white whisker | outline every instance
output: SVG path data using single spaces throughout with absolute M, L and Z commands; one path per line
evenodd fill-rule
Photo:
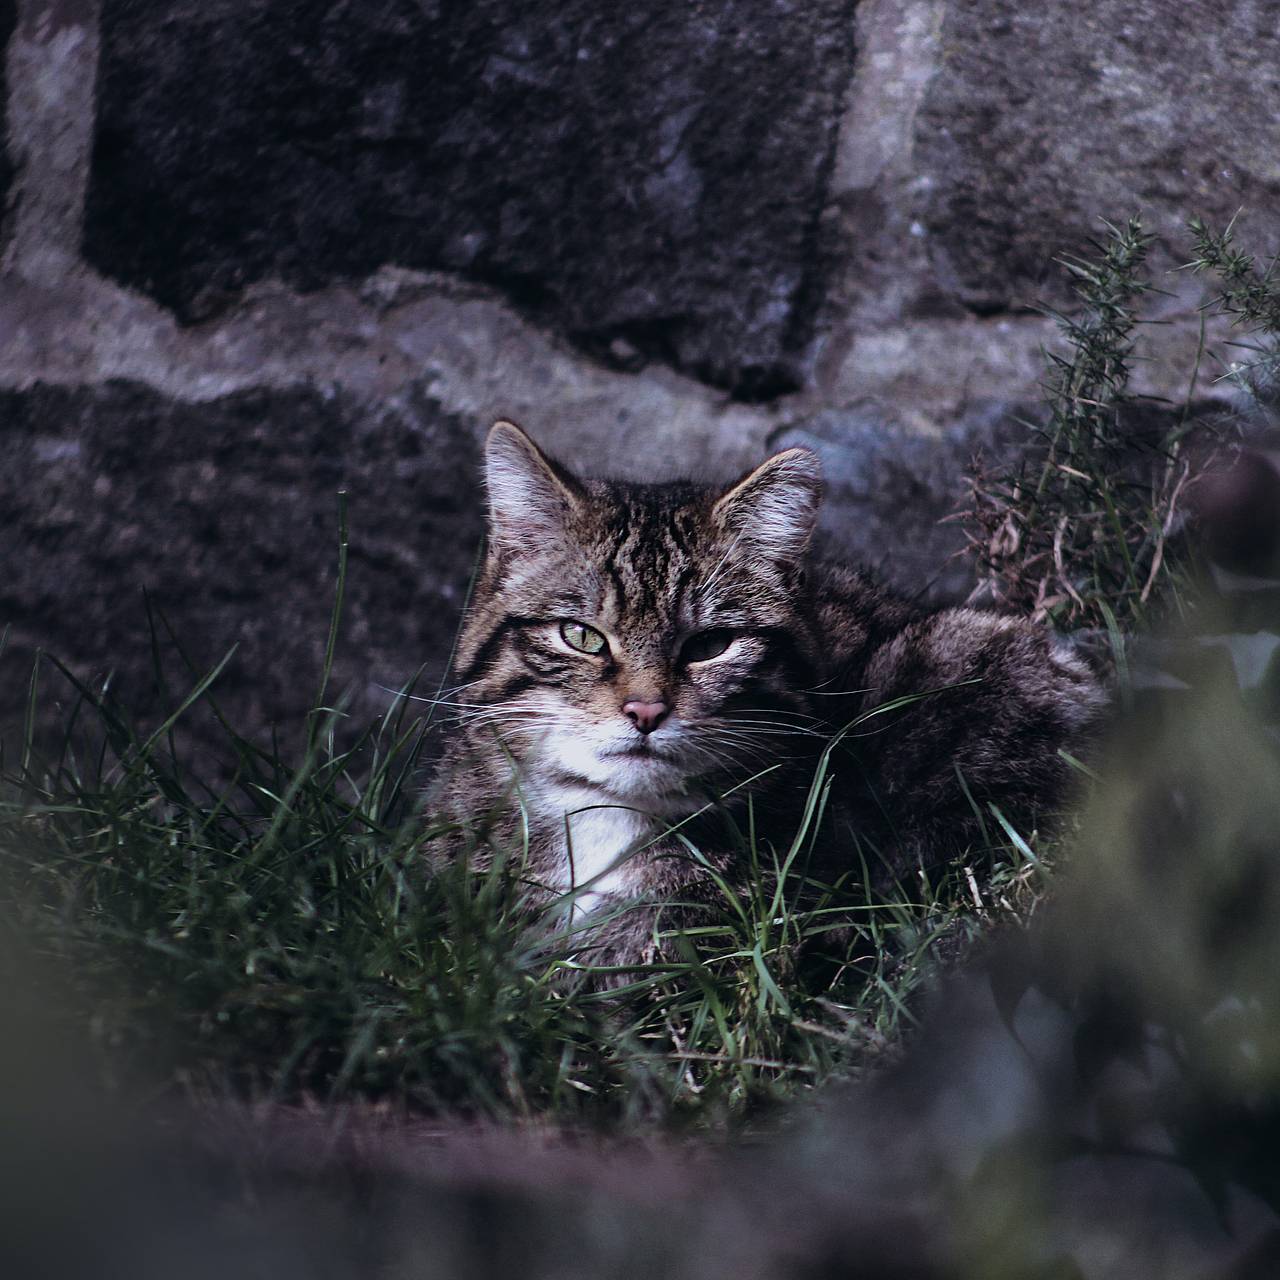
M 700 585 L 699 591 L 708 591 L 727 564 L 729 557 L 737 546 L 744 533 L 740 532 L 734 538 L 708 576 Z

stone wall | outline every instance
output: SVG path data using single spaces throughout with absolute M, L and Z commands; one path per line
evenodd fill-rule
M 1184 221 L 1194 211 L 1222 224 L 1241 207 L 1246 241 L 1263 254 L 1280 247 L 1280 33 L 1265 0 L 1086 0 L 1071 6 L 1027 6 L 1008 0 L 649 0 L 637 5 L 409 0 L 0 0 L 3 278 L 0 282 L 0 506 L 6 557 L 0 616 L 12 629 L 0 673 L 0 718 L 14 722 L 33 649 L 46 645 L 87 678 L 109 671 L 132 700 L 151 697 L 144 591 L 203 665 L 240 645 L 222 684 L 230 712 L 252 727 L 298 722 L 318 675 L 335 560 L 337 489 L 348 489 L 353 563 L 338 679 L 369 712 L 421 665 L 440 674 L 477 542 L 476 445 L 494 415 L 511 415 L 581 468 L 655 479 L 683 471 L 727 477 L 779 443 L 807 441 L 822 453 L 831 483 L 826 535 L 842 553 L 871 562 L 905 588 L 944 596 L 964 589 L 954 526 L 942 526 L 970 451 L 1010 447 L 1034 404 L 1053 325 L 1031 308 L 1067 297 L 1054 255 L 1080 249 L 1102 219 L 1145 213 L 1162 273 L 1187 257 Z M 1181 397 L 1198 339 L 1202 282 L 1186 272 L 1164 276 L 1152 313 L 1164 321 L 1137 378 L 1149 393 Z

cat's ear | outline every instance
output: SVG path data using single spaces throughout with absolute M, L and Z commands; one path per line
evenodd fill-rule
M 803 557 L 813 533 L 823 492 L 821 469 L 817 456 L 810 449 L 795 447 L 772 456 L 728 489 L 714 504 L 713 517 L 743 543 L 756 546 L 762 553 L 776 559 L 796 561 Z
M 544 454 L 522 429 L 510 421 L 499 420 L 490 428 L 485 447 L 485 469 L 488 498 L 490 539 L 493 543 L 511 549 L 534 549 L 552 539 L 562 538 L 567 521 L 581 499 L 581 490 L 572 477 Z

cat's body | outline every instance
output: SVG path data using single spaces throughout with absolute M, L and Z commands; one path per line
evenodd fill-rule
M 858 868 L 864 856 L 885 875 L 960 851 L 978 828 L 973 809 L 994 802 L 1015 823 L 1060 799 L 1069 771 L 1058 750 L 1076 744 L 1103 704 L 1099 687 L 1084 665 L 1029 622 L 963 609 L 921 614 L 863 575 L 806 560 L 822 487 L 815 458 L 801 449 L 775 456 L 727 491 L 686 483 L 647 486 L 578 480 L 549 460 L 514 426 L 500 422 L 489 439 L 490 546 L 458 647 L 460 727 L 442 762 L 435 799 L 463 824 L 484 820 L 492 847 L 528 851 L 528 877 L 548 899 L 567 894 L 568 911 L 590 923 L 589 945 L 601 962 L 627 963 L 648 953 L 663 902 L 715 897 L 713 867 L 732 886 L 747 838 L 785 848 L 796 829 L 820 753 L 835 733 L 847 731 L 829 760 L 832 790 L 811 873 L 830 882 Z

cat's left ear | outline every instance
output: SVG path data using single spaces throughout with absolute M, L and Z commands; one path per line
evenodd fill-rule
M 821 468 L 817 457 L 810 449 L 795 447 L 772 456 L 728 489 L 714 504 L 713 517 L 745 543 L 757 546 L 761 552 L 775 559 L 797 561 L 804 555 L 814 530 L 823 494 Z

